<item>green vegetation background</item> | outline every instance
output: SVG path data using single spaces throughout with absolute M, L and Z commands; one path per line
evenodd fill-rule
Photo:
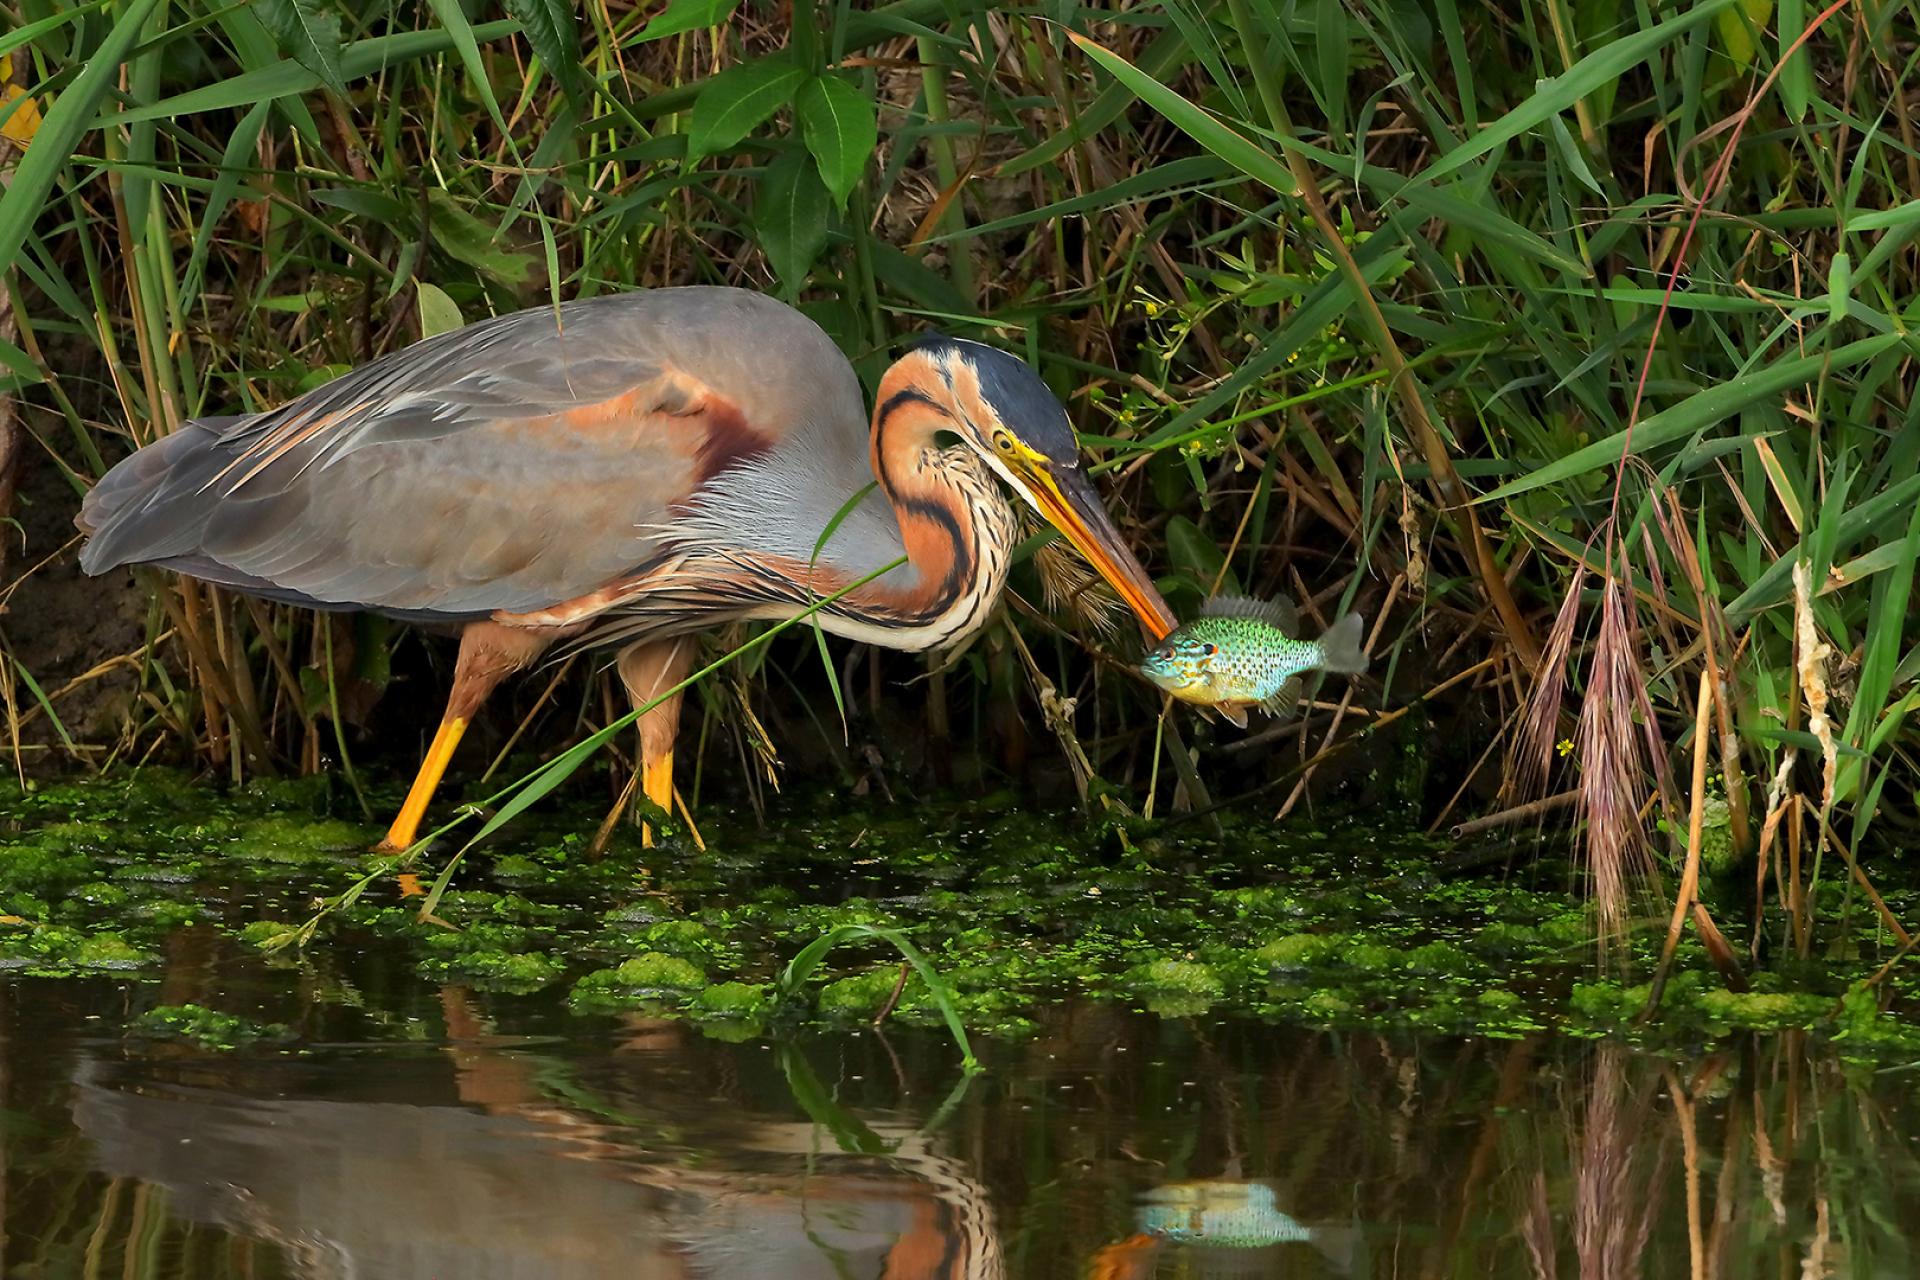
M 5 125 L 18 136 L 0 229 L 14 328 L 0 335 L 14 450 L 40 480 L 10 539 L 0 685 L 15 760 L 199 757 L 238 777 L 266 758 L 307 771 L 337 765 L 384 692 L 389 733 L 410 705 L 389 674 L 418 654 L 380 624 L 325 628 L 295 612 L 157 583 L 130 652 L 81 635 L 53 645 L 19 606 L 66 562 L 64 514 L 105 465 L 192 415 L 266 408 L 383 351 L 485 314 L 638 285 L 725 281 L 779 293 L 823 323 L 871 383 L 904 338 L 929 325 L 1003 344 L 1033 361 L 1067 402 L 1113 507 L 1184 612 L 1213 588 L 1304 597 L 1321 618 L 1358 604 L 1373 619 L 1377 677 L 1305 730 L 1212 760 L 1291 808 L 1310 761 L 1386 721 L 1425 727 L 1406 801 L 1425 825 L 1554 796 L 1578 803 L 1601 888 L 1657 857 L 1753 858 L 1797 948 L 1811 947 L 1810 883 L 1858 854 L 1887 859 L 1915 830 L 1920 438 L 1911 386 L 1920 171 L 1907 89 L 1920 45 L 1909 3 L 1519 1 L 1492 5 L 1365 0 L 1087 5 L 618 3 L 7 0 Z M 1017 780 L 1023 760 L 1083 759 L 1081 789 L 1163 790 L 1179 730 L 1142 687 L 1087 655 L 1105 645 L 1022 574 L 1024 599 L 951 670 L 907 692 L 926 739 L 994 743 L 972 769 Z M 748 760 L 773 749 L 745 708 L 752 688 L 813 708 L 781 723 L 851 781 L 866 767 L 841 736 L 834 704 L 873 705 L 811 637 L 789 637 L 703 690 L 711 754 Z M 528 742 L 551 751 L 608 719 L 597 685 L 577 679 L 537 704 Z M 1080 699 L 1079 737 L 1025 749 L 1055 691 Z M 914 673 L 905 659 L 872 658 L 868 689 Z

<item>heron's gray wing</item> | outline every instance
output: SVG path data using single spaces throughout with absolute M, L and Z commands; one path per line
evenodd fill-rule
M 858 386 L 844 357 L 814 324 L 781 303 L 737 289 L 677 289 L 637 292 L 508 315 L 426 340 L 345 375 L 272 412 L 237 421 L 195 422 L 124 461 L 89 495 L 80 523 L 94 534 L 81 559 L 91 572 L 128 562 L 156 563 L 256 593 L 321 605 L 370 608 L 404 616 L 470 616 L 540 609 L 587 594 L 650 558 L 674 512 L 717 475 L 768 452 L 823 410 L 860 436 Z

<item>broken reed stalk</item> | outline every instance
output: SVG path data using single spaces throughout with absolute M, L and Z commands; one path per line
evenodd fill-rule
M 1681 933 L 1697 892 L 1700 866 L 1711 710 L 1713 697 L 1712 679 L 1709 671 L 1703 670 L 1699 678 L 1694 731 L 1693 758 L 1686 858 L 1660 958 L 1650 986 L 1648 1002 L 1641 1015 L 1643 1021 L 1651 1016 L 1659 1005 Z

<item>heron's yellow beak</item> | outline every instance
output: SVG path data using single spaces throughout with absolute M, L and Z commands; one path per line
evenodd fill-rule
M 1014 470 L 1039 511 L 1102 576 L 1136 615 L 1149 640 L 1156 642 L 1173 631 L 1179 624 L 1149 576 L 1116 529 L 1089 481 L 1080 469 L 1055 471 L 1042 456 L 1031 455 L 1015 460 Z

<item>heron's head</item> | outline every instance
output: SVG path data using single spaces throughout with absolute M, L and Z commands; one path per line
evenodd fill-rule
M 935 337 L 925 340 L 904 360 L 923 363 L 915 380 L 918 392 L 936 400 L 950 415 L 955 433 L 1051 525 L 1108 581 L 1154 639 L 1173 631 L 1177 621 L 1106 512 L 1083 467 L 1075 434 L 1062 405 L 1032 367 L 1006 352 L 970 340 Z

